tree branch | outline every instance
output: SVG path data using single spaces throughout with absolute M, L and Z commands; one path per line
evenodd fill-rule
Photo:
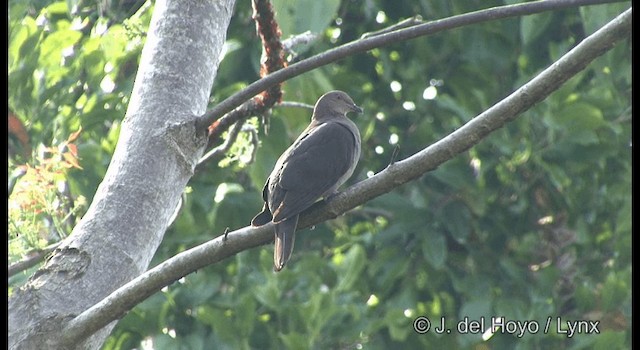
M 243 126 L 244 120 L 238 120 L 234 125 L 229 132 L 225 141 L 220 145 L 214 148 L 209 151 L 198 161 L 198 165 L 199 165 L 211 159 L 216 159 L 221 156 L 228 152 L 228 151 L 236 140 Z
M 15 275 L 34 266 L 43 261 L 46 256 L 52 252 L 59 246 L 61 242 L 57 242 L 41 249 L 33 250 L 26 254 L 27 257 L 13 264 L 9 265 L 8 270 L 8 278 Z
M 551 10 L 557 10 L 571 7 L 618 2 L 622 0 L 542 0 L 514 5 L 502 6 L 468 13 L 409 27 L 351 42 L 300 61 L 270 74 L 256 81 L 245 88 L 224 100 L 200 117 L 196 124 L 198 130 L 202 130 L 215 122 L 219 124 L 219 133 L 231 126 L 236 120 L 226 121 L 230 116 L 224 115 L 254 96 L 275 85 L 314 69 L 328 64 L 354 54 L 368 51 L 375 48 L 432 34 L 442 31 L 482 22 L 519 16 L 534 14 Z
M 500 128 L 523 112 L 548 96 L 565 82 L 587 66 L 590 62 L 610 49 L 619 41 L 630 36 L 632 15 L 630 8 L 580 43 L 556 62 L 509 96 L 441 140 L 406 159 L 394 163 L 376 175 L 352 186 L 335 196 L 328 202 L 319 202 L 301 215 L 299 228 L 305 228 L 336 217 L 357 206 L 419 177 L 473 146 L 493 131 Z M 241 251 L 267 243 L 273 239 L 273 224 L 269 224 L 259 227 L 245 227 L 229 233 L 225 239 L 221 236 L 174 256 L 131 281 L 69 322 L 63 334 L 66 344 L 76 343 L 85 335 L 94 332 L 122 316 L 135 305 L 169 284 L 194 271 L 227 258 Z

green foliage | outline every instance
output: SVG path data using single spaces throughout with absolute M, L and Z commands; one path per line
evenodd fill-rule
M 274 1 L 273 6 L 276 13 L 278 24 L 282 32 L 283 38 L 309 31 L 318 34 L 323 32 L 334 18 L 340 4 L 340 0 L 328 0 L 320 2 L 312 0 L 302 0 L 298 1 Z
M 80 130 L 56 147 L 38 149 L 38 154 L 33 161 L 34 165 L 16 165 L 10 160 L 10 167 L 14 169 L 11 175 L 13 184 L 9 194 L 8 221 L 8 262 L 12 264 L 28 257 L 37 251 L 45 249 L 49 245 L 55 243 L 68 236 L 77 221 L 77 214 L 86 208 L 86 198 L 81 195 L 74 197 L 70 195 L 66 181 L 70 168 L 82 169 L 78 163 L 77 156 L 77 146 L 73 143 L 80 134 Z M 22 283 L 27 274 L 23 274 L 15 277 L 11 280 L 12 284 Z
M 622 42 L 516 121 L 493 133 L 475 147 L 422 177 L 337 219 L 299 233 L 292 261 L 280 274 L 272 273 L 272 248 L 267 246 L 247 251 L 181 279 L 139 305 L 121 320 L 103 349 L 318 348 L 504 348 L 630 348 L 631 326 L 631 42 Z M 512 92 L 630 5 L 622 3 L 572 9 L 480 24 L 392 45 L 347 58 L 284 83 L 284 99 L 312 104 L 327 89 L 345 89 L 366 111 L 355 120 L 363 134 L 363 155 L 350 184 L 385 168 L 396 145 L 403 159 L 443 137 Z M 9 108 L 25 124 L 31 145 L 56 145 L 82 127 L 77 144 L 81 168 L 65 173 L 72 195 L 91 198 L 108 165 L 128 99 L 152 8 L 148 3 L 130 8 L 97 8 L 86 3 L 69 12 L 70 2 L 15 2 L 10 2 L 9 69 Z M 154 260 L 155 264 L 229 229 L 244 227 L 260 209 L 262 185 L 278 156 L 308 123 L 309 110 L 278 107 L 272 110 L 268 135 L 254 118 L 226 158 L 210 163 L 191 180 L 180 215 L 165 236 Z M 315 1 L 273 1 L 285 36 L 310 30 L 323 36 L 298 53 L 307 57 L 420 13 L 428 21 L 502 4 L 497 1 L 331 1 L 319 10 Z M 238 2 L 228 33 L 228 50 L 217 74 L 211 101 L 218 101 L 257 79 L 261 51 L 247 3 Z M 511 320 L 538 322 L 541 331 L 521 337 L 496 331 L 486 342 L 481 334 L 458 334 L 454 326 L 463 319 L 489 321 L 495 315 Z M 580 334 L 570 338 L 556 331 L 558 316 L 563 320 L 599 320 L 600 334 Z M 417 316 L 429 317 L 435 328 L 444 316 L 451 334 L 415 333 L 412 324 Z M 550 316 L 554 320 L 547 335 L 541 330 Z M 32 162 L 17 155 L 12 166 Z

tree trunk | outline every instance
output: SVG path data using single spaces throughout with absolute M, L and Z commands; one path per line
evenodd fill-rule
M 69 320 L 146 270 L 163 236 L 206 143 L 206 135 L 196 133 L 195 118 L 205 112 L 235 0 L 161 0 L 157 1 L 126 116 L 122 126 L 119 141 L 106 174 L 86 214 L 71 234 L 25 286 L 15 291 L 9 300 L 9 315 L 8 336 L 10 349 L 56 349 L 60 348 L 99 349 L 116 322 L 103 328 L 80 344 L 60 344 L 60 335 Z

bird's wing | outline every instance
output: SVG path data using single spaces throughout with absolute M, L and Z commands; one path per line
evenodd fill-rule
M 299 213 L 311 206 L 316 200 L 337 183 L 350 168 L 352 164 L 356 141 L 353 132 L 341 123 L 330 122 L 318 126 L 307 135 L 296 142 L 292 148 L 288 150 L 280 168 L 269 181 L 273 181 L 270 185 L 269 193 L 274 223 L 283 220 Z

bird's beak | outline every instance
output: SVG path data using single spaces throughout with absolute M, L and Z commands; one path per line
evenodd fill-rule
M 363 113 L 365 111 L 362 108 L 354 104 L 351 107 L 351 111 L 355 112 L 359 114 Z

